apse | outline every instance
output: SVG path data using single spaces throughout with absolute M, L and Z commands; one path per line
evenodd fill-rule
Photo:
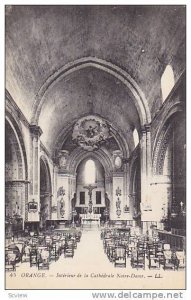
M 89 201 L 89 195 L 88 186 L 92 186 L 93 188 L 92 192 L 93 212 L 95 213 L 99 213 L 101 212 L 103 214 L 105 206 L 105 173 L 104 169 L 102 165 L 99 161 L 98 159 L 93 158 L 90 156 L 79 163 L 76 173 L 77 173 L 76 183 L 77 197 L 76 207 L 79 212 L 80 210 L 80 213 L 85 213 L 83 212 L 88 211 Z

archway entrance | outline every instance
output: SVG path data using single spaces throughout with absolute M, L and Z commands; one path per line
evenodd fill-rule
M 49 169 L 48 164 L 45 158 L 41 157 L 40 162 L 40 229 L 46 229 L 46 228 L 51 222 L 51 198 L 52 194 L 51 189 L 51 182 L 50 173 Z
M 105 173 L 104 169 L 102 165 L 98 159 L 89 157 L 80 162 L 77 168 L 76 187 L 76 200 L 75 209 L 77 213 L 77 217 L 76 218 L 80 219 L 80 214 L 91 214 L 100 216 L 100 221 L 105 221 L 106 217 L 105 213 L 106 211 L 105 196 Z
M 20 140 L 17 132 L 12 123 L 6 120 L 5 127 L 6 127 L 5 150 L 5 204 L 6 234 L 7 236 L 12 235 L 17 236 L 21 233 L 24 228 L 25 216 L 25 204 L 27 196 L 26 166 L 24 159 L 24 152 L 21 145 Z

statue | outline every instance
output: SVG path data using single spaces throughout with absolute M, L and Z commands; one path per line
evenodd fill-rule
M 71 201 L 72 210 L 74 210 L 76 205 L 76 199 L 77 201 L 76 197 L 76 193 L 74 193 L 74 195 Z
M 98 187 L 90 184 L 88 186 L 84 186 L 84 188 L 88 190 L 89 200 L 89 205 L 88 203 L 89 207 L 89 210 L 88 210 L 90 214 L 92 213 L 93 209 L 92 194 L 93 189 L 97 188 Z
M 57 194 L 57 198 L 60 196 L 64 196 L 65 194 L 65 189 L 63 187 L 63 186 L 59 188 Z
M 60 214 L 62 218 L 64 217 L 65 209 L 65 202 L 63 198 L 61 198 L 60 201 Z
M 110 201 L 108 197 L 107 193 L 105 193 L 105 205 L 109 213 L 110 205 Z

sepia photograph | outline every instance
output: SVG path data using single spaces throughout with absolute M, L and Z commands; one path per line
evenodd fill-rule
M 187 210 L 186 199 L 186 5 L 10 5 L 4 5 L 5 29 L 5 198 L 4 278 L 6 290 L 186 290 L 186 214 Z

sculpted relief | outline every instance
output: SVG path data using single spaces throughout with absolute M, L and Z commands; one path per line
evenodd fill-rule
M 103 120 L 100 118 L 96 116 L 88 116 L 80 119 L 74 126 L 72 137 L 73 141 L 74 141 L 80 146 L 84 149 L 88 151 L 92 151 L 97 149 L 99 148 L 101 143 L 102 143 L 109 138 L 109 127 L 107 123 Z

